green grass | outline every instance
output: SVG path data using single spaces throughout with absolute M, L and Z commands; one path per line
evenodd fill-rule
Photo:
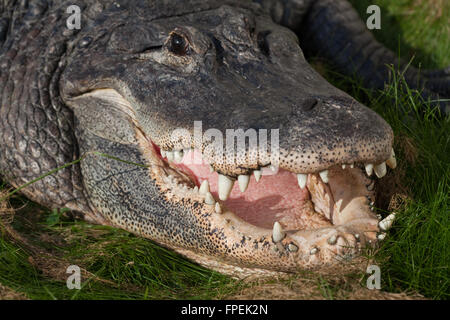
M 367 18 L 366 9 L 369 5 L 375 4 L 379 6 L 381 10 L 381 30 L 371 30 L 376 38 L 396 52 L 400 52 L 405 59 L 409 60 L 412 56 L 416 57 L 414 64 L 426 68 L 444 68 L 450 66 L 450 2 L 445 0 L 349 0 L 358 11 L 361 17 Z
M 394 146 L 399 164 L 398 172 L 390 172 L 386 179 L 391 180 L 389 193 L 404 196 L 403 202 L 396 210 L 398 217 L 379 251 L 376 256 L 382 271 L 382 286 L 385 291 L 398 292 L 405 290 L 418 292 L 430 298 L 449 298 L 450 276 L 449 270 L 450 260 L 450 216 L 449 195 L 450 173 L 450 117 L 443 119 L 414 91 L 403 92 L 401 78 L 395 83 L 391 84 L 381 95 L 372 93 L 361 88 L 357 82 L 340 76 L 328 70 L 328 76 L 332 83 L 348 91 L 371 107 L 384 117 L 394 130 L 396 141 Z M 407 116 L 397 111 L 401 109 L 413 111 Z
M 27 243 L 23 245 L 11 241 L 4 229 L 0 238 L 0 283 L 21 292 L 33 299 L 163 299 L 185 298 L 202 299 L 218 298 L 242 287 L 238 282 L 220 274 L 202 268 L 184 259 L 178 255 L 145 239 L 137 237 L 125 231 L 103 226 L 91 225 L 81 221 L 76 221 L 57 211 L 49 212 L 30 203 L 26 208 L 17 213 L 13 225 L 14 229 L 26 235 Z M 68 290 L 63 280 L 68 276 L 63 273 L 71 263 L 89 271 L 87 275 L 82 273 L 82 290 Z M 38 248 L 51 256 L 51 260 L 44 254 L 35 252 L 34 248 Z M 47 274 L 41 273 L 44 268 Z M 29 260 L 31 254 L 34 260 Z M 62 277 L 57 275 L 62 272 Z
M 383 288 L 390 291 L 414 290 L 430 298 L 441 299 L 449 299 L 450 275 L 449 269 L 450 263 L 450 216 L 449 195 L 450 173 L 450 118 L 436 117 L 436 112 L 427 106 L 416 93 L 400 87 L 402 80 L 397 78 L 381 95 L 366 92 L 353 80 L 340 78 L 337 84 L 381 114 L 393 128 L 397 138 L 396 149 L 397 153 L 407 150 L 407 154 L 398 154 L 399 159 L 405 172 L 402 183 L 408 189 L 409 197 L 399 214 L 393 229 L 376 257 L 382 262 Z M 351 1 L 363 17 L 366 6 L 370 4 L 378 4 L 382 9 L 382 29 L 374 32 L 377 39 L 405 57 L 411 57 L 412 48 L 416 48 L 412 64 L 428 68 L 446 67 L 450 65 L 450 5 L 448 1 L 390 0 L 364 1 Z M 416 156 L 413 162 L 410 148 L 404 145 L 410 141 Z M 401 109 L 412 112 L 408 118 L 397 111 Z M 428 15 L 431 11 L 438 15 Z M 426 109 L 423 113 L 417 110 Z
M 26 235 L 26 243 L 11 240 L 4 227 L 0 227 L 0 283 L 24 294 L 31 299 L 178 299 L 184 298 L 205 299 L 217 299 L 232 295 L 248 285 L 203 268 L 149 241 L 132 235 L 124 231 L 102 226 L 94 226 L 71 218 L 67 212 L 50 212 L 15 194 L 10 200 L 15 208 L 24 207 L 16 213 L 13 227 L 22 235 Z M 366 91 L 357 79 L 342 77 L 327 66 L 326 76 L 333 84 L 343 89 L 381 114 L 392 127 L 396 137 L 395 149 L 400 167 L 384 179 L 391 182 L 388 192 L 397 193 L 402 201 L 395 208 L 399 216 L 375 258 L 382 270 L 382 289 L 391 292 L 413 291 L 433 299 L 449 299 L 450 254 L 449 209 L 450 158 L 449 141 L 450 119 L 437 116 L 415 92 L 405 89 L 400 76 L 381 93 Z M 440 18 L 431 19 L 426 13 L 433 1 L 352 0 L 363 18 L 368 4 L 379 4 L 382 9 L 382 30 L 374 32 L 378 39 L 406 57 L 410 57 L 413 47 L 417 53 L 412 64 L 428 67 L 444 67 L 450 64 L 448 2 L 441 2 L 446 6 Z M 65 285 L 64 267 L 75 263 L 90 273 L 83 275 L 83 286 L 81 290 L 68 290 Z M 331 285 L 329 280 L 319 276 L 316 282 L 322 297 L 332 299 L 339 295 L 340 285 Z M 410 110 L 408 117 L 398 110 Z M 0 184 L 0 191 L 7 187 Z

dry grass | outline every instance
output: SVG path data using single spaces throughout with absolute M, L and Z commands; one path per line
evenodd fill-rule
M 28 298 L 24 295 L 13 290 L 7 287 L 0 284 L 0 300 L 27 300 Z
M 367 289 L 365 280 L 366 276 L 364 272 L 367 266 L 371 264 L 378 264 L 374 261 L 365 257 L 359 257 L 347 263 L 344 263 L 329 270 L 311 271 L 302 271 L 298 274 L 275 279 L 262 280 L 253 282 L 235 294 L 228 297 L 226 299 L 247 300 L 337 300 L 419 300 L 426 299 L 421 295 L 414 292 L 391 293 L 378 290 L 371 290 Z
M 339 289 L 334 288 L 330 289 L 329 284 L 322 279 L 303 279 L 294 279 L 288 284 L 281 282 L 256 284 L 252 287 L 243 289 L 238 294 L 228 297 L 228 299 L 235 300 L 323 300 L 327 299 L 348 300 L 421 300 L 425 299 L 421 295 L 412 293 L 390 293 L 377 290 L 370 290 L 363 287 L 356 281 L 346 280 L 340 282 L 333 279 L 332 283 L 337 284 Z
M 410 10 L 410 12 L 416 12 L 422 10 L 426 10 L 427 14 L 427 22 L 432 22 L 442 17 L 444 11 L 449 9 L 448 2 L 447 0 L 414 0 Z
M 40 271 L 42 275 L 56 281 L 66 282 L 67 276 L 66 270 L 71 265 L 73 265 L 73 261 L 69 262 L 55 251 L 45 249 L 32 243 L 26 234 L 22 234 L 15 230 L 12 226 L 16 212 L 21 210 L 12 208 L 7 200 L 0 203 L 0 234 L 7 238 L 12 242 L 16 244 L 29 253 L 28 261 L 35 269 Z M 85 279 L 89 279 L 89 281 L 96 281 L 104 283 L 113 287 L 118 286 L 112 281 L 103 279 L 91 273 L 82 267 L 81 260 L 80 265 L 81 276 Z M 54 234 L 42 233 L 39 236 L 41 243 L 60 245 L 67 240 Z M 9 191 L 0 191 L 0 198 L 4 197 Z M 40 214 L 37 212 L 31 214 Z

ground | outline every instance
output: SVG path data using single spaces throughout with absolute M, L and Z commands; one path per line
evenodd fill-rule
M 398 218 L 381 248 L 362 257 L 361 265 L 376 264 L 381 268 L 381 290 L 367 290 L 366 285 L 367 274 L 360 268 L 350 268 L 343 274 L 305 272 L 281 279 L 268 279 L 256 281 L 238 281 L 202 268 L 151 242 L 134 236 L 124 231 L 102 226 L 94 226 L 78 220 L 65 210 L 49 211 L 16 194 L 0 202 L 0 299 L 177 299 L 182 298 L 207 299 L 448 299 L 450 253 L 449 206 L 450 183 L 449 146 L 450 119 L 437 116 L 415 92 L 404 89 L 400 75 L 382 92 L 369 92 L 363 88 L 358 80 L 341 76 L 323 61 L 311 58 L 312 64 L 331 82 L 381 114 L 393 128 L 396 136 L 395 145 L 399 167 L 387 175 L 377 203 L 379 210 L 397 211 Z M 450 3 L 443 0 L 369 0 L 352 0 L 362 17 L 366 17 L 365 9 L 371 4 L 379 4 L 382 10 L 382 29 L 375 31 L 376 38 L 407 59 L 413 58 L 411 64 L 428 68 L 440 68 L 450 66 Z M 75 264 L 82 268 L 82 290 L 68 290 L 66 286 L 66 267 Z M 8 185 L 0 183 L 0 200 L 12 190 Z M 408 116 L 403 116 L 402 110 L 410 111 Z

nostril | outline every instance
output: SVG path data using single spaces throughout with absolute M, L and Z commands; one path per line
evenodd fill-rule
M 216 50 L 216 60 L 219 65 L 223 65 L 224 55 L 224 49 L 220 41 L 215 37 L 211 35 L 210 37 L 211 37 L 213 43 Z
M 263 32 L 259 32 L 257 36 L 257 40 L 258 46 L 262 53 L 266 56 L 270 56 L 270 49 L 266 39 L 267 37 L 271 32 L 269 31 L 261 31 Z
M 305 100 L 304 100 L 301 105 L 302 110 L 307 111 L 311 111 L 311 110 L 320 106 L 321 102 L 322 101 L 317 98 L 309 98 Z

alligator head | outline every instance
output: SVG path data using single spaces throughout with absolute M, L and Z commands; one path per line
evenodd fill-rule
M 84 184 L 96 221 L 124 228 L 171 248 L 204 265 L 226 273 L 268 270 L 294 273 L 298 269 L 333 265 L 357 254 L 364 245 L 378 241 L 379 221 L 370 208 L 374 198 L 374 176 L 382 177 L 386 172 L 386 163 L 395 166 L 392 150 L 393 132 L 383 119 L 348 95 L 332 86 L 308 65 L 293 32 L 272 22 L 271 18 L 248 9 L 224 6 L 214 9 L 160 19 L 151 19 L 139 14 L 125 23 L 112 17 L 95 22 L 68 55 L 60 83 L 63 101 L 74 110 L 76 133 L 80 150 L 87 156 L 82 165 Z M 244 144 L 239 157 L 234 141 L 228 149 L 229 132 L 244 132 Z M 253 132 L 268 133 L 266 150 L 249 142 Z M 221 138 L 223 143 L 223 153 L 210 147 Z

